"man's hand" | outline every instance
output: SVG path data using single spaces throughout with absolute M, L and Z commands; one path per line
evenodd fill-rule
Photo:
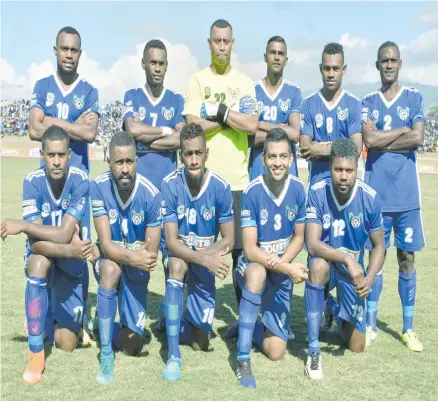
M 90 240 L 81 240 L 79 236 L 80 229 L 78 224 L 76 225 L 76 229 L 69 246 L 71 250 L 71 258 L 77 259 L 86 260 L 90 258 L 92 254 L 92 248 Z
M 373 120 L 368 119 L 363 123 L 366 125 L 372 130 L 377 130 L 377 127 Z
M 268 266 L 272 268 L 279 263 L 281 263 L 281 259 L 277 254 L 273 253 L 268 255 L 267 254 L 266 261 L 268 265 Z
M 205 102 L 201 105 L 200 116 L 203 120 L 204 119 L 217 122 L 217 116 L 219 107 L 219 103 L 215 102 Z
M 23 220 L 7 219 L 1 222 L 1 235 L 3 242 L 7 237 L 9 235 L 15 235 L 20 234 L 23 230 Z
M 150 272 L 154 270 L 157 264 L 157 259 L 158 255 L 154 252 L 149 251 L 148 249 L 150 242 L 149 237 L 146 242 L 142 244 L 140 248 L 134 252 L 133 257 L 131 261 L 131 265 L 136 267 L 142 270 Z
M 362 283 L 357 286 L 355 291 L 360 298 L 367 298 L 370 292 L 371 287 L 373 283 L 370 279 L 369 277 L 365 277 L 362 281 Z
M 88 261 L 94 266 L 96 262 L 101 256 L 101 251 L 99 246 L 95 243 L 94 243 L 91 248 L 91 254 L 88 258 Z
M 361 288 L 363 285 L 364 275 L 364 271 L 357 261 L 355 261 L 352 257 L 348 256 L 345 262 L 346 265 L 352 279 L 354 285 L 357 287 Z
M 288 274 L 291 279 L 295 284 L 299 284 L 303 282 L 308 280 L 308 269 L 305 265 L 298 263 L 288 263 Z
M 210 271 L 216 276 L 222 280 L 223 280 L 227 277 L 229 270 L 229 266 L 226 262 L 224 256 L 228 254 L 229 250 L 228 246 L 225 251 L 219 251 L 211 255 L 206 255 L 203 259 L 203 266 L 207 268 Z
M 75 123 L 80 124 L 89 124 L 91 121 L 94 115 L 92 110 L 90 109 L 88 109 L 84 112 L 83 112 L 75 122 Z
M 315 159 L 320 157 L 324 154 L 323 149 L 324 151 L 323 146 L 327 146 L 328 144 L 329 143 L 324 143 L 324 144 L 316 142 L 312 142 L 312 144 L 308 147 L 300 147 L 300 151 L 301 155 L 304 159 L 308 161 L 308 160 Z

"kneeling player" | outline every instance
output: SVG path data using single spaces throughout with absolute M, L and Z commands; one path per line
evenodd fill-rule
M 232 210 L 232 196 L 229 184 L 218 174 L 204 167 L 209 154 L 201 126 L 194 124 L 187 124 L 180 133 L 181 157 L 184 166 L 167 176 L 163 181 L 161 190 L 163 198 L 163 219 L 166 243 L 165 262 L 167 269 L 167 276 L 165 296 L 165 318 L 168 343 L 168 361 L 162 376 L 167 380 L 174 381 L 180 379 L 181 357 L 179 343 L 191 345 L 194 350 L 207 350 L 213 323 L 215 307 L 215 276 L 223 280 L 227 276 L 229 268 L 224 256 L 232 250 L 234 245 L 234 218 Z M 187 308 L 181 321 L 183 309 L 183 288 L 185 280 L 188 288 Z M 215 241 L 219 229 L 221 234 L 221 240 Z
M 305 191 L 303 184 L 295 177 L 287 173 L 293 161 L 290 142 L 286 132 L 280 128 L 274 128 L 268 132 L 263 151 L 263 162 L 266 168 L 266 173 L 258 177 L 249 184 L 243 193 L 241 218 L 243 233 L 243 243 L 244 257 L 240 260 L 236 273 L 236 280 L 242 290 L 242 298 L 239 306 L 237 372 L 238 381 L 243 387 L 256 388 L 256 383 L 251 371 L 250 360 L 250 351 L 253 337 L 260 348 L 272 360 L 282 359 L 285 354 L 290 323 L 290 305 L 293 282 L 298 284 L 307 279 L 307 267 L 292 262 L 302 249 L 304 241 Z M 262 322 L 256 322 L 261 307 L 262 313 Z
M 65 130 L 57 126 L 52 126 L 45 131 L 42 138 L 42 149 L 41 154 L 45 166 L 26 175 L 23 186 L 23 220 L 6 220 L 2 222 L 1 233 L 3 241 L 8 235 L 27 234 L 25 257 L 25 264 L 27 279 L 25 302 L 26 314 L 28 325 L 28 341 L 30 352 L 30 358 L 23 376 L 25 383 L 34 384 L 39 382 L 45 367 L 45 359 L 43 341 L 44 325 L 48 309 L 48 285 L 52 290 L 52 316 L 55 323 L 55 346 L 63 350 L 71 351 L 76 348 L 81 327 L 84 304 L 82 286 L 82 279 L 87 268 L 86 259 L 92 254 L 89 240 L 82 241 L 79 237 L 79 228 L 85 212 L 85 207 L 89 192 L 89 184 L 88 175 L 80 169 L 67 165 L 70 156 L 69 137 Z
M 155 186 L 136 171 L 136 149 L 134 139 L 126 132 L 118 132 L 111 139 L 109 146 L 109 162 L 110 170 L 93 179 L 90 190 L 93 215 L 101 256 L 95 266 L 99 283 L 97 303 L 99 332 L 101 347 L 100 370 L 96 380 L 102 384 L 112 383 L 114 376 L 114 356 L 112 346 L 114 324 L 117 308 L 117 300 L 119 301 L 120 329 L 120 349 L 128 355 L 136 355 L 141 351 L 147 300 L 147 289 L 150 273 L 156 265 L 161 229 L 161 197 Z
M 323 378 L 321 353 L 318 341 L 320 325 L 324 308 L 324 288 L 332 276 L 337 289 L 337 299 L 339 306 L 331 296 L 326 304 L 330 313 L 335 317 L 341 337 L 352 352 L 363 352 L 365 345 L 366 319 L 366 299 L 375 276 L 382 267 L 384 259 L 384 246 L 381 208 L 375 191 L 361 180 L 357 179 L 357 165 L 359 152 L 355 143 L 349 139 L 340 139 L 332 143 L 330 162 L 331 177 L 312 185 L 308 194 L 306 225 L 306 243 L 309 254 L 309 280 L 306 284 L 305 293 L 305 303 L 309 342 L 308 355 L 305 372 L 310 379 L 319 379 Z M 369 235 L 374 249 L 369 262 L 368 273 L 364 278 L 363 257 L 365 244 Z

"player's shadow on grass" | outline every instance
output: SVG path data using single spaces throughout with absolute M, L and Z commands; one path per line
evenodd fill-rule
M 377 329 L 380 330 L 381 330 L 387 334 L 391 335 L 394 338 L 399 341 L 401 338 L 400 334 L 394 330 L 389 327 L 388 324 L 378 319 L 377 322 Z

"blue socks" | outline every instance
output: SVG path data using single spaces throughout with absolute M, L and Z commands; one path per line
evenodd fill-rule
M 261 300 L 261 293 L 253 293 L 245 286 L 242 292 L 242 295 L 239 307 L 239 315 L 238 328 L 239 332 L 238 341 L 238 351 L 237 360 L 246 360 L 250 359 L 250 353 L 254 329 L 260 308 Z
M 98 290 L 97 304 L 98 316 L 98 320 L 101 348 L 101 353 L 105 355 L 111 355 L 113 351 L 112 348 L 112 342 L 114 323 L 117 310 L 117 290 L 113 289 L 109 290 L 104 288 L 99 285 Z
M 398 288 L 403 310 L 403 335 L 409 330 L 413 330 L 413 316 L 415 303 L 416 293 L 416 270 L 412 274 L 407 274 L 400 272 L 399 275 Z
M 166 279 L 165 304 L 165 310 L 166 328 L 168 343 L 168 356 L 169 360 L 173 356 L 177 358 L 181 358 L 181 355 L 179 347 L 179 343 L 181 319 L 183 303 L 183 289 L 184 283 L 176 279 L 170 278 Z M 187 332 L 190 337 L 190 330 L 183 330 Z
M 324 309 L 324 286 L 318 285 L 307 281 L 305 288 L 305 305 L 307 321 L 308 336 L 309 342 L 308 353 L 320 353 L 319 338 L 320 326 Z
M 367 326 L 371 326 L 373 331 L 377 331 L 376 323 L 377 319 L 378 303 L 382 290 L 383 286 L 383 270 L 382 274 L 378 274 L 375 278 L 371 288 L 371 292 L 369 294 L 367 298 Z
M 25 306 L 28 329 L 28 343 L 30 351 L 36 353 L 42 351 L 44 347 L 43 334 L 44 328 L 48 307 L 48 299 L 47 284 L 48 280 L 44 278 L 34 277 L 28 277 L 27 282 L 25 296 Z

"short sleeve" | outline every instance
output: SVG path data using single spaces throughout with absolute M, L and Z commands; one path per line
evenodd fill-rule
M 349 116 L 347 132 L 348 133 L 348 137 L 350 137 L 355 134 L 363 132 L 362 131 L 361 123 L 362 119 L 362 117 L 361 102 L 357 101 L 351 111 L 351 113 Z
M 39 191 L 35 185 L 30 181 L 26 178 L 23 183 L 23 193 L 22 208 L 23 218 L 25 221 L 32 222 L 41 218 L 41 196 Z
M 161 225 L 162 218 L 161 213 L 161 208 L 162 198 L 159 192 L 148 202 L 147 207 L 145 221 L 146 227 L 156 227 Z
M 201 90 L 200 85 L 197 79 L 194 76 L 189 79 L 188 88 L 186 94 L 183 114 L 184 116 L 188 115 L 192 115 L 200 118 L 200 109 L 203 102 L 201 95 Z
M 372 110 L 370 98 L 366 97 L 362 100 L 361 120 L 364 124 L 367 120 L 372 120 Z
M 161 186 L 162 204 L 162 208 L 161 212 L 163 221 L 163 223 L 173 222 L 177 222 L 178 220 L 177 218 L 176 201 L 175 197 L 170 188 L 167 182 L 163 181 Z
M 242 194 L 241 218 L 241 228 L 250 227 L 257 227 L 257 219 L 255 199 L 248 193 L 244 192 Z
M 175 125 L 179 124 L 180 123 L 184 123 L 185 121 L 184 116 L 183 118 L 184 104 L 184 99 L 181 95 L 177 95 L 177 102 L 175 112 Z
M 412 117 L 411 120 L 411 124 L 413 125 L 418 122 L 423 122 L 425 121 L 424 116 L 424 105 L 423 98 L 420 92 L 416 91 L 418 92 L 415 92 L 411 106 L 411 113 Z
M 300 113 L 301 111 L 301 107 L 303 99 L 301 90 L 297 87 L 295 92 L 291 100 L 290 114 L 295 113 Z
M 312 117 L 311 118 L 308 102 L 305 99 L 302 105 L 302 122 L 301 133 L 304 135 L 309 136 L 313 139 L 314 137 Z
M 125 93 L 124 98 L 124 105 L 122 115 L 122 126 L 125 131 L 125 120 L 128 118 L 134 118 L 134 95 L 132 91 L 133 90 L 129 90 Z
M 306 219 L 306 196 L 304 188 L 305 187 L 300 185 L 299 189 L 298 202 L 298 209 L 297 214 L 296 223 L 304 223 Z
M 46 94 L 44 88 L 44 81 L 42 80 L 38 80 L 35 85 L 33 91 L 31 98 L 31 104 L 30 109 L 37 108 L 41 109 L 44 113 L 45 111 L 45 98 Z
M 89 192 L 90 182 L 89 180 L 82 180 L 75 188 L 72 194 L 72 197 L 68 209 L 66 213 L 71 215 L 77 219 L 77 220 L 81 221 L 83 217 L 88 206 L 87 200 L 89 196 Z
M 97 88 L 92 87 L 86 99 L 85 104 L 85 108 L 86 110 L 90 110 L 94 112 L 99 115 L 99 109 L 98 92 Z
M 377 195 L 374 199 L 370 208 L 369 214 L 367 220 L 368 220 L 367 225 L 368 232 L 373 232 L 383 228 L 383 218 L 380 201 L 379 197 Z
M 306 223 L 315 223 L 323 226 L 323 221 L 322 216 L 323 212 L 322 210 L 316 194 L 316 191 L 311 188 L 309 189 L 306 208 Z
M 219 214 L 218 218 L 219 224 L 228 223 L 226 222 L 234 221 L 233 208 L 233 202 L 232 193 L 229 185 L 227 185 L 225 191 L 220 193 L 220 201 L 218 202 L 219 210 Z
M 97 183 L 93 180 L 90 185 L 90 196 L 91 200 L 92 210 L 93 217 L 97 217 L 105 215 L 107 215 L 107 210 L 106 210 L 104 198 Z

